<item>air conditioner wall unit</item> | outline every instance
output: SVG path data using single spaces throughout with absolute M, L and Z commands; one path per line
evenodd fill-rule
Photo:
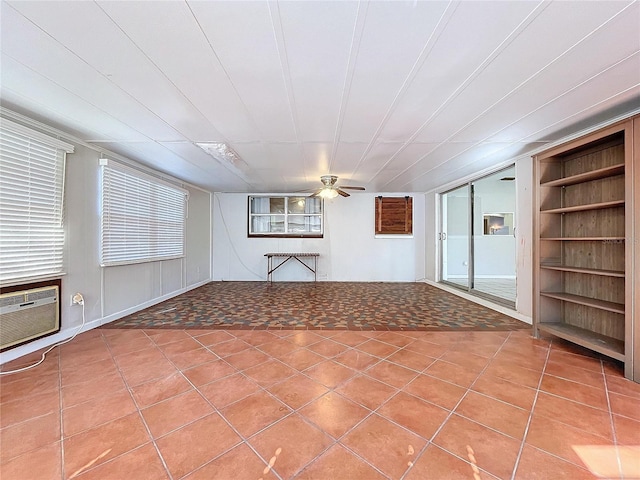
M 8 292 L 0 295 L 0 351 L 12 348 L 45 336 L 56 333 L 60 330 L 60 309 L 59 305 L 60 291 L 60 285 L 51 285 L 47 286 Z

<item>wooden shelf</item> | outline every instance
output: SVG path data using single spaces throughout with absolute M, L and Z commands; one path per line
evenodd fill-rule
M 579 205 L 570 207 L 564 207 L 552 209 L 544 210 L 540 210 L 540 213 L 551 214 L 556 214 L 577 212 L 584 211 L 619 207 L 624 206 L 625 202 L 623 199 L 618 201 L 602 202 L 596 203 Z
M 567 272 L 587 274 L 604 276 L 624 278 L 625 276 L 625 271 L 607 270 L 593 269 L 578 267 L 574 267 L 566 266 L 558 264 L 541 264 L 540 268 L 544 269 L 562 271 Z
M 594 332 L 564 323 L 549 323 L 539 322 L 537 325 L 538 330 L 549 333 L 600 353 L 620 361 L 625 361 L 625 349 L 624 342 L 613 338 L 598 334 Z
M 617 242 L 621 241 L 625 241 L 625 237 L 540 237 L 540 240 L 547 241 L 613 241 Z
M 564 301 L 586 306 L 603 310 L 624 315 L 625 313 L 625 305 L 608 301 L 600 300 L 582 296 L 561 292 L 540 292 L 540 295 L 545 297 L 552 298 Z
M 534 246 L 533 250 L 534 276 L 533 326 L 535 335 L 547 334 L 559 337 L 625 363 L 625 376 L 640 383 L 640 363 L 633 361 L 640 357 L 640 343 L 634 341 L 638 308 L 633 289 L 639 263 L 630 244 L 634 225 L 640 221 L 639 203 L 640 170 L 632 167 L 637 164 L 636 154 L 640 145 L 640 115 L 541 152 L 534 157 L 535 182 Z
M 625 170 L 624 164 L 621 164 L 590 171 L 580 174 L 541 183 L 541 187 L 556 187 L 574 185 L 580 183 L 586 182 L 623 174 Z

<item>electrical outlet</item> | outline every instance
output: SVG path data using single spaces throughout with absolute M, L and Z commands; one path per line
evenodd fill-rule
M 74 306 L 75 305 L 74 298 L 75 294 L 71 294 L 73 295 L 70 295 L 70 302 L 69 304 L 70 306 Z
M 82 294 L 78 293 L 77 293 L 71 296 L 71 306 L 76 305 L 82 305 L 84 301 Z

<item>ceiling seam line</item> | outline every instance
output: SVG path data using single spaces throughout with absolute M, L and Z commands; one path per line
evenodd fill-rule
M 435 147 L 388 181 L 385 185 L 387 185 L 408 171 L 412 167 L 416 165 L 446 142 L 451 138 L 461 132 L 507 98 L 519 90 L 530 81 L 538 76 L 557 61 L 610 22 L 617 17 L 634 3 L 627 5 L 621 10 L 570 47 L 556 57 L 515 87 L 508 93 L 503 96 L 466 124 L 441 142 Z M 430 171 L 443 164 L 441 163 L 430 169 Z M 494 133 L 499 133 L 499 131 Z
M 532 110 L 509 124 L 478 141 L 474 142 L 467 142 L 473 144 L 450 158 L 446 161 L 456 158 L 466 152 L 477 146 L 482 144 L 493 136 L 498 134 L 511 126 L 524 119 L 568 94 L 580 87 L 595 79 L 599 76 L 621 64 L 640 53 L 636 51 L 612 65 L 574 86 L 565 91 Z M 447 162 L 441 162 L 412 179 L 414 180 L 423 176 Z M 498 152 L 510 146 L 518 143 L 522 143 L 522 139 L 509 142 L 499 142 L 502 143 L 509 143 L 509 145 L 495 151 Z M 423 160 L 427 156 L 437 149 L 441 145 L 438 145 L 418 160 L 418 162 Z M 549 128 L 545 126 L 542 130 Z M 415 165 L 416 163 L 407 168 Z M 532 135 L 536 133 L 535 131 Z
M 359 52 L 365 25 L 368 9 L 368 3 L 364 3 L 364 7 L 362 1 L 358 1 L 358 10 L 354 26 L 350 50 L 349 60 L 342 91 L 342 97 L 335 131 L 332 151 L 329 159 L 328 174 L 332 174 L 333 164 L 336 157 L 341 136 L 342 128 L 350 95 Z M 361 16 L 361 8 L 364 8 L 364 13 Z
M 139 102 L 130 94 L 112 82 L 103 74 L 52 36 L 38 25 L 18 11 L 12 5 L 8 4 L 15 12 L 37 28 L 37 29 L 50 38 L 56 43 L 75 57 L 101 77 L 106 80 L 124 94 L 134 100 L 134 102 L 160 120 L 177 133 L 182 135 L 178 130 L 165 122 L 153 112 Z M 136 132 L 152 141 L 152 139 L 135 128 L 121 121 L 100 107 L 81 96 L 60 85 L 57 81 L 42 74 L 6 52 L 2 53 L 37 75 L 46 79 L 67 92 L 102 112 Z
M 541 1 L 537 5 L 507 36 L 467 77 L 441 104 L 418 128 L 405 142 L 403 146 L 396 151 L 383 166 L 383 168 L 393 161 L 415 138 L 417 138 L 427 125 L 431 123 L 445 108 L 449 104 L 465 91 L 468 86 L 522 33 L 550 4 Z M 409 168 L 417 164 L 427 155 L 431 153 L 453 136 L 451 135 L 407 168 Z M 385 186 L 399 176 L 406 172 L 406 168 L 390 180 L 384 186 Z M 381 169 L 373 176 L 374 180 L 380 173 Z
M 417 59 L 412 66 L 408 74 L 383 117 L 367 146 L 361 156 L 351 174 L 351 177 L 355 176 L 361 165 L 370 151 L 372 150 L 376 140 L 379 136 L 386 123 L 397 106 L 399 100 L 404 94 L 422 66 L 430 54 L 440 36 L 460 3 L 450 0 L 446 8 L 441 15 L 438 21 L 426 42 Z M 452 11 L 449 9 L 455 4 Z
M 139 101 L 132 95 L 110 79 L 96 68 L 85 60 L 72 50 L 59 41 L 33 21 L 25 16 L 13 6 L 8 4 L 14 11 L 37 29 L 56 43 L 78 60 L 100 76 L 115 88 L 131 99 L 144 110 L 146 111 L 179 135 L 186 139 L 187 137 L 175 127 L 170 124 L 143 103 Z M 73 92 L 64 87 L 54 80 L 41 74 L 5 52 L 4 54 L 38 75 L 50 81 L 55 85 L 88 104 L 136 132 L 144 137 L 149 138 L 150 142 L 160 146 L 164 149 L 193 167 L 206 174 L 207 172 L 201 167 L 192 163 L 181 155 L 170 150 L 160 142 L 149 137 L 137 129 L 123 122 L 88 100 Z M 248 184 L 243 178 L 241 180 Z M 104 10 L 100 9 L 106 14 Z M 111 18 L 107 16 L 111 21 Z
M 59 45 L 73 56 L 79 60 L 118 90 L 133 100 L 133 102 L 141 107 L 168 127 L 173 130 L 181 136 L 187 138 L 181 131 L 167 122 L 160 116 L 127 91 L 114 82 L 107 76 L 101 72 L 65 45 L 59 41 L 33 21 L 29 18 L 25 17 L 21 12 L 14 8 L 11 4 L 6 4 L 9 6 L 18 14 Z M 43 76 L 57 85 L 59 84 L 51 79 Z M 21 62 L 18 62 L 33 71 L 35 71 Z M 85 100 L 88 104 L 96 106 L 86 100 Z M 84 98 L 77 95 L 73 94 L 79 98 Z M 138 131 L 138 130 L 132 127 L 132 130 Z M 5 52 L 6 55 L 12 57 Z M 104 111 L 100 107 L 99 110 Z
M 592 105 L 553 123 L 516 141 L 512 142 L 508 145 L 501 148 L 479 158 L 479 160 L 486 159 L 489 155 L 493 155 L 513 145 L 520 143 L 548 143 L 541 141 L 534 141 L 526 142 L 527 138 L 548 129 L 573 117 L 581 114 L 627 92 L 640 87 L 640 82 L 623 91 L 615 94 Z M 451 172 L 454 172 L 466 167 L 477 160 L 477 159 L 459 167 Z M 529 156 L 525 153 L 518 154 L 516 158 L 520 158 Z M 419 178 L 430 172 L 430 170 L 421 174 L 415 178 Z M 407 185 L 410 182 L 406 182 L 403 186 Z
M 267 4 L 268 6 L 276 48 L 278 52 L 283 80 L 285 85 L 289 107 L 295 135 L 297 148 L 301 155 L 303 164 L 303 173 L 307 182 L 308 180 L 307 167 L 307 155 L 302 143 L 300 129 L 299 121 L 297 113 L 297 105 L 286 48 L 286 43 L 279 6 L 277 0 L 268 0 Z M 287 179 L 283 177 L 284 183 L 287 184 Z
M 259 129 L 242 97 L 238 91 L 231 77 L 217 53 L 204 29 L 192 9 L 188 1 L 185 0 L 185 4 L 189 10 L 190 14 L 197 25 L 199 30 L 210 49 L 212 54 L 222 70 L 229 83 L 239 100 L 247 117 L 250 121 L 255 131 L 260 132 L 260 127 Z M 231 141 L 225 135 L 220 135 L 229 142 Z M 203 116 L 207 117 L 203 113 Z M 218 129 L 214 125 L 214 128 Z
M 96 1 L 96 5 L 114 25 L 147 60 L 160 74 L 168 82 L 169 82 L 182 97 L 189 104 L 198 112 L 227 144 L 230 143 L 226 135 L 222 134 L 218 129 L 211 121 L 188 97 L 164 72 L 142 49 L 107 12 Z M 155 143 L 183 159 L 186 162 L 204 172 L 204 169 L 181 155 L 166 147 L 162 142 L 154 140 Z M 252 186 L 249 180 L 236 172 L 226 167 L 226 165 L 222 164 L 229 172 L 233 174 L 249 186 Z M 177 129 L 175 130 L 183 135 L 185 143 L 195 146 L 193 141 Z M 200 26 L 194 16 L 194 19 L 200 28 Z M 226 76 L 226 71 L 222 68 Z M 241 103 L 244 105 L 241 99 Z
M 165 73 L 123 29 L 102 7 L 99 3 L 96 2 L 96 6 L 102 10 L 104 14 L 114 25 L 148 61 L 180 94 L 194 109 L 195 111 L 199 112 L 216 131 L 221 137 L 226 138 L 211 122 L 209 118 L 198 108 L 193 103 L 188 97 Z M 191 143 L 187 137 L 185 136 L 187 142 Z

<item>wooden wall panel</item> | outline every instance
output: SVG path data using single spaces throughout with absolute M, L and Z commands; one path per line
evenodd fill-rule
M 375 234 L 403 234 L 408 235 L 412 234 L 412 197 L 408 196 L 404 197 L 388 197 L 378 196 L 375 200 Z

